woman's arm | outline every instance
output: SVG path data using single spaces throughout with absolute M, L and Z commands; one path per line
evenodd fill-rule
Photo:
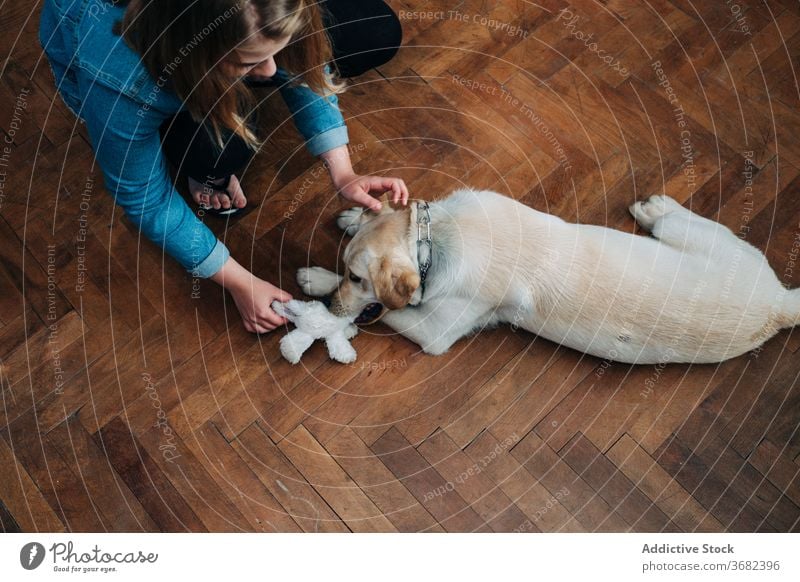
M 205 278 L 217 272 L 229 257 L 229 250 L 195 215 L 174 188 L 161 149 L 158 128 L 162 118 L 151 109 L 145 112 L 137 102 L 97 82 L 93 82 L 84 99 L 81 114 L 86 123 L 97 161 L 103 171 L 106 189 L 145 236 L 160 246 L 194 276 Z
M 338 99 L 336 95 L 331 95 L 324 97 L 316 93 L 307 86 L 290 84 L 288 74 L 280 68 L 272 80 L 278 84 L 281 95 L 292 114 L 293 122 L 306 141 L 306 147 L 312 155 L 318 156 L 325 152 L 348 143 L 349 139 L 346 125 L 338 105 Z
M 295 124 L 306 140 L 307 148 L 311 154 L 321 157 L 329 170 L 332 181 L 338 192 L 346 199 L 376 211 L 380 210 L 380 202 L 373 197 L 372 193 L 381 194 L 386 191 L 393 191 L 393 202 L 407 203 L 409 194 L 404 182 L 397 178 L 358 175 L 354 172 L 346 145 L 349 140 L 344 120 L 338 105 L 338 98 L 334 95 L 323 97 L 304 86 L 292 86 L 286 83 L 288 78 L 285 73 L 279 70 L 275 77 L 276 82 L 281 83 L 280 90 L 283 97 L 292 113 Z
M 287 321 L 273 312 L 270 306 L 273 300 L 288 301 L 292 296 L 267 282 L 255 276 L 233 259 L 227 248 L 198 218 L 174 189 L 161 148 L 158 129 L 161 119 L 151 111 L 143 114 L 139 104 L 108 88 L 94 83 L 83 103 L 82 115 L 86 122 L 97 160 L 104 174 L 106 188 L 134 224 L 151 240 L 161 246 L 195 276 L 214 280 L 230 292 L 242 317 L 245 329 L 257 333 L 269 331 Z

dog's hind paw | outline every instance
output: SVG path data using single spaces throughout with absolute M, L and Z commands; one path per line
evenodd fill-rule
M 670 197 L 665 195 L 654 195 L 649 197 L 646 201 L 639 201 L 630 206 L 629 210 L 639 225 L 649 231 L 653 228 L 655 224 L 659 219 L 668 214 L 675 211 L 684 209 L 679 203 Z
M 364 210 L 362 207 L 355 207 L 344 210 L 337 216 L 337 226 L 349 236 L 355 235 L 358 230 L 360 221 Z

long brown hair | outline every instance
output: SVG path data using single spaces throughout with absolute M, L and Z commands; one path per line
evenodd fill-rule
M 210 126 L 218 143 L 223 144 L 222 130 L 227 129 L 242 137 L 252 148 L 258 147 L 258 139 L 248 127 L 240 112 L 250 111 L 255 101 L 252 93 L 245 84 L 223 73 L 219 64 L 245 40 L 256 34 L 275 40 L 289 36 L 292 40 L 275 57 L 277 64 L 315 91 L 324 95 L 340 91 L 342 87 L 325 69 L 326 64 L 333 66 L 331 46 L 323 25 L 320 9 L 314 0 L 160 0 L 129 0 L 123 21 L 119 24 L 118 32 L 141 57 L 143 64 L 159 85 L 166 84 L 176 93 L 196 121 L 204 121 Z

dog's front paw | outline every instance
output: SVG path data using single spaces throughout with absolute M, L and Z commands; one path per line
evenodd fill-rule
M 337 216 L 337 226 L 349 236 L 355 235 L 358 230 L 360 221 L 364 210 L 362 207 L 354 207 L 343 211 Z
M 629 207 L 629 210 L 639 225 L 648 230 L 652 230 L 656 222 L 665 215 L 678 210 L 684 210 L 682 206 L 671 197 L 664 195 L 654 195 L 649 197 L 646 201 L 639 201 Z
M 321 267 L 307 267 L 298 269 L 296 277 L 297 283 L 305 294 L 310 296 L 319 297 L 327 295 L 333 292 L 339 285 L 341 278 L 339 275 Z

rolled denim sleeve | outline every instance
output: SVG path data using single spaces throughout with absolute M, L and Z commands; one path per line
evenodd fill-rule
M 159 126 L 164 116 L 152 110 L 144 111 L 139 103 L 98 83 L 91 83 L 85 90 L 85 98 L 82 105 L 81 117 L 85 120 L 96 158 L 103 172 L 106 188 L 129 219 L 149 239 L 160 246 L 194 276 L 206 278 L 216 273 L 230 256 L 228 249 L 192 211 L 173 186 L 160 145 Z
M 289 83 L 289 76 L 280 69 L 273 79 L 279 84 L 282 96 L 292 114 L 295 125 L 306 141 L 306 147 L 312 155 L 317 156 L 336 147 L 347 144 L 349 140 L 346 126 L 338 104 L 337 95 L 321 96 L 306 86 Z

